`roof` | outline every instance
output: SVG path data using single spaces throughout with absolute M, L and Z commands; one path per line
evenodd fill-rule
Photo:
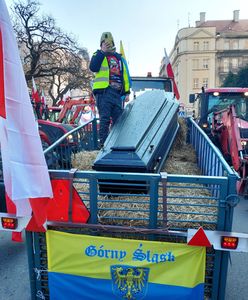
M 243 93 L 248 92 L 248 88 L 232 87 L 225 87 L 223 88 L 209 88 L 205 89 L 205 92 L 208 93 L 220 92 L 221 93 Z
M 216 27 L 216 32 L 248 32 L 248 20 L 246 19 L 244 19 L 237 22 L 236 22 L 232 20 L 218 20 L 206 21 L 197 26 L 198 27 Z

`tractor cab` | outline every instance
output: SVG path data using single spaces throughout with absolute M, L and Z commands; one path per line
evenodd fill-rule
M 163 77 L 153 77 L 150 75 L 146 77 L 132 77 L 132 83 L 130 99 L 131 100 L 135 99 L 138 96 L 142 94 L 147 91 L 154 90 L 163 90 L 167 92 L 173 92 L 173 84 L 172 79 Z
M 221 115 L 221 111 L 223 111 L 232 106 L 235 108 L 236 117 L 244 121 L 248 121 L 248 88 L 217 88 L 213 89 L 202 89 L 202 93 L 196 94 L 191 94 L 189 100 L 190 103 L 197 102 L 197 109 L 196 118 L 200 126 L 206 130 L 211 129 L 213 117 L 217 112 Z
M 248 92 L 242 93 L 239 92 L 235 93 L 213 92 L 208 94 L 208 114 L 212 114 L 213 112 L 217 112 L 227 108 L 231 106 L 231 105 L 235 106 L 235 109 L 237 117 L 244 120 L 248 121 Z
M 58 106 L 50 106 L 52 107 L 48 107 L 48 119 L 53 122 L 56 122 L 57 121 L 62 108 Z

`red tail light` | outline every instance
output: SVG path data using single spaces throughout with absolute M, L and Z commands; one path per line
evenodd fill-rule
M 13 230 L 17 228 L 18 224 L 17 219 L 15 218 L 6 217 L 2 217 L 1 219 L 2 227 L 5 229 L 11 229 Z
M 237 237 L 223 236 L 222 235 L 221 243 L 221 247 L 227 249 L 235 249 L 237 248 L 239 239 Z

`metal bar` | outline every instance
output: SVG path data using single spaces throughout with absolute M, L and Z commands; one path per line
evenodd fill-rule
M 225 251 L 222 251 L 221 254 L 221 274 L 219 282 L 218 299 L 219 300 L 225 300 L 226 280 L 227 278 L 228 265 L 228 261 L 230 256 L 230 253 Z
M 157 177 L 157 181 L 155 178 L 152 178 L 150 182 L 150 208 L 149 223 L 149 227 L 150 229 L 158 227 L 157 226 L 157 220 L 158 202 L 158 193 L 159 181 Z
M 87 122 L 86 123 L 75 128 L 65 134 L 54 143 L 44 150 L 44 155 L 45 155 L 52 150 L 68 137 L 69 135 L 73 134 L 73 133 L 78 131 L 82 128 L 85 127 L 93 121 L 91 120 Z
M 222 259 L 223 251 L 216 251 L 216 254 L 214 260 L 213 278 L 213 282 L 212 299 L 216 299 L 220 300 L 218 296 L 220 287 L 220 283 L 221 277 L 225 275 L 225 272 L 223 272 L 222 267 Z M 224 184 L 221 186 L 218 204 L 219 205 L 218 212 L 218 217 L 217 230 L 222 231 L 224 231 L 225 225 L 225 219 L 226 207 L 222 204 L 226 202 L 225 201 L 228 191 L 228 180 L 224 186 Z
M 167 178 L 163 177 L 161 181 L 162 181 L 162 191 L 163 207 L 163 225 L 166 229 L 167 227 L 167 218 L 168 220 L 167 211 L 167 190 L 166 186 L 167 182 Z
M 92 135 L 93 145 L 93 149 L 98 149 L 98 137 L 97 124 L 97 120 L 95 117 L 92 122 L 92 133 L 93 137 Z
M 91 176 L 89 182 L 90 201 L 90 216 L 89 223 L 95 224 L 98 223 L 98 213 L 97 196 L 97 181 L 95 176 Z
M 78 169 L 71 169 L 69 172 L 69 199 L 68 216 L 68 220 L 71 221 L 72 221 L 72 214 L 73 198 L 73 179 L 74 175 L 77 170 Z
M 29 275 L 30 282 L 31 298 L 33 300 L 37 299 L 36 298 L 36 279 L 34 271 L 33 272 L 34 260 L 33 245 L 32 232 L 25 231 L 26 241 L 26 245 L 28 257 Z
M 98 229 L 104 232 L 104 231 L 119 232 L 124 232 L 148 234 L 167 235 L 174 236 L 187 237 L 187 232 L 179 231 L 173 231 L 162 228 L 156 228 L 152 229 L 136 227 L 128 226 L 109 225 L 97 224 L 82 223 L 60 222 L 52 222 L 50 221 L 46 224 L 50 227 L 54 227 L 77 228 L 81 228 L 98 230 Z
M 226 251 L 222 252 L 221 261 L 221 274 L 219 288 L 219 292 L 218 299 L 220 300 L 224 300 L 225 298 L 226 281 L 228 269 L 228 261 L 230 253 Z M 231 231 L 232 227 L 233 213 L 234 206 L 230 205 L 230 203 L 226 203 L 226 208 L 225 212 L 226 212 L 225 216 L 224 225 L 224 231 Z M 232 175 L 229 175 L 228 178 L 229 179 L 228 190 L 227 195 L 235 197 L 235 194 L 237 197 L 236 186 L 237 180 L 236 176 Z
M 42 269 L 41 263 L 40 254 L 41 253 L 40 248 L 39 233 L 35 232 L 32 232 L 32 248 L 34 256 L 34 260 L 33 269 L 32 271 L 34 275 L 36 278 L 36 289 L 35 298 L 33 299 L 37 299 L 37 294 L 39 299 L 40 297 L 42 300 L 43 295 L 42 288 L 42 282 L 38 275 L 39 273 Z
M 75 174 L 74 179 L 83 179 L 81 178 L 89 179 L 93 176 L 97 179 L 106 179 L 110 181 L 114 179 L 118 180 L 141 181 L 148 181 L 152 179 L 152 178 L 160 180 L 160 177 L 166 176 L 167 173 L 163 172 L 159 174 L 143 173 L 109 172 L 97 171 L 77 171 Z M 197 185 L 209 183 L 210 184 L 221 184 L 227 181 L 227 177 L 222 176 L 222 177 L 209 176 L 191 175 L 182 175 L 170 174 L 167 179 L 167 182 L 194 183 Z M 49 170 L 50 174 L 52 178 L 61 179 L 68 178 L 68 171 L 62 170 Z

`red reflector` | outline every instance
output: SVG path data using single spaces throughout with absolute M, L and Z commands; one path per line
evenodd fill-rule
M 240 240 L 236 237 L 234 237 L 222 236 L 221 243 L 221 247 L 227 249 L 236 249 L 238 245 L 238 240 Z
M 12 230 L 16 229 L 18 224 L 17 219 L 13 218 L 6 217 L 2 217 L 1 219 L 2 227 L 5 229 L 12 229 Z

